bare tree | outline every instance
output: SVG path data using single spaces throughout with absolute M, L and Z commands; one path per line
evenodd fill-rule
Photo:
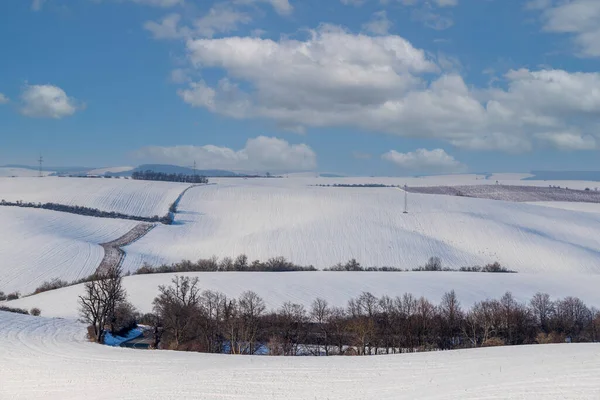
M 177 276 L 172 279 L 173 286 L 159 286 L 159 294 L 153 301 L 155 312 L 163 323 L 164 335 L 173 342 L 173 348 L 177 348 L 183 343 L 193 338 L 197 324 L 197 318 L 200 312 L 199 306 L 200 296 L 200 290 L 198 286 L 198 278 L 182 277 Z
M 114 333 L 116 318 L 116 309 L 126 298 L 126 292 L 122 285 L 122 270 L 121 266 L 113 266 L 93 276 L 92 280 L 84 284 L 84 294 L 79 296 L 80 314 L 82 320 L 90 325 L 93 329 L 94 340 L 99 343 L 104 343 L 106 325 L 111 324 L 110 328 Z
M 256 350 L 256 339 L 259 327 L 259 320 L 266 308 L 265 304 L 262 298 L 252 291 L 245 291 L 240 297 L 238 301 L 238 306 L 241 319 L 241 332 L 240 339 L 245 343 L 247 354 L 253 354 Z
M 555 311 L 555 307 L 554 302 L 552 302 L 549 295 L 545 293 L 541 293 L 537 292 L 533 297 L 530 302 L 530 307 L 532 311 L 533 316 L 536 322 L 543 332 L 548 333 L 549 331 L 549 323 Z
M 319 341 L 323 345 L 326 357 L 329 355 L 329 351 L 331 336 L 330 324 L 329 324 L 332 312 L 326 300 L 318 298 L 312 302 L 312 304 L 310 313 L 311 319 L 318 326 L 320 333 L 321 337 Z M 320 345 L 319 347 L 319 354 L 320 352 Z

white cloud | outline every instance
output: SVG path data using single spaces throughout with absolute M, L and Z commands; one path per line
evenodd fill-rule
M 165 16 L 160 22 L 150 21 L 144 22 L 144 28 L 152 33 L 155 39 L 173 39 L 185 37 L 189 35 L 189 30 L 186 28 L 180 28 L 179 23 L 181 19 L 181 15 L 175 13 Z
M 185 69 L 180 68 L 176 68 L 171 71 L 170 76 L 170 81 L 177 84 L 181 84 L 189 82 L 191 82 L 191 79 L 189 75 L 189 71 Z
M 539 133 L 535 135 L 536 138 L 560 150 L 592 150 L 597 148 L 597 141 L 592 135 L 586 135 L 582 136 L 581 134 L 573 132 L 548 132 L 546 133 Z
M 339 28 L 325 25 L 311 32 L 308 39 L 302 41 L 282 38 L 278 41 L 253 37 L 236 37 L 191 40 L 186 43 L 192 68 L 218 68 L 226 75 L 215 85 L 204 81 L 193 82 L 178 92 L 182 99 L 192 106 L 205 108 L 215 113 L 238 119 L 259 118 L 271 120 L 278 126 L 293 127 L 300 130 L 304 127 L 348 127 L 406 137 L 431 138 L 446 141 L 461 148 L 526 152 L 542 140 L 534 135 L 550 132 L 578 131 L 583 136 L 599 134 L 594 124 L 600 111 L 600 73 L 571 73 L 560 70 L 512 70 L 500 77 L 504 88 L 479 89 L 467 86 L 462 77 L 455 72 L 461 66 L 442 56 L 437 56 L 437 62 L 398 35 L 372 36 L 350 33 Z
M 8 97 L 1 93 L 0 94 L 0 105 L 8 103 L 10 101 Z
M 46 0 L 33 0 L 32 2 L 31 9 L 34 11 L 41 11 Z
M 249 5 L 259 3 L 267 3 L 271 5 L 279 15 L 290 15 L 293 11 L 293 7 L 288 0 L 233 0 L 234 3 L 239 4 L 244 4 Z
M 82 108 L 82 105 L 76 100 L 67 96 L 64 90 L 56 86 L 50 85 L 26 85 L 21 96 L 22 103 L 21 112 L 24 116 L 39 118 L 52 118 L 59 119 L 68 116 L 73 115 L 77 110 Z
M 215 34 L 221 32 L 228 32 L 237 30 L 239 25 L 249 23 L 252 19 L 248 14 L 227 6 L 222 6 L 216 5 L 209 10 L 208 14 L 198 19 L 194 23 L 194 32 L 205 37 L 211 37 Z
M 367 31 L 376 35 L 386 35 L 389 31 L 393 24 L 387 17 L 386 11 L 380 11 L 373 14 L 371 20 L 362 26 L 363 30 Z
M 155 39 L 186 39 L 196 37 L 212 37 L 218 33 L 231 32 L 237 30 L 240 24 L 244 24 L 251 23 L 252 19 L 250 15 L 222 4 L 218 4 L 213 7 L 204 15 L 193 20 L 190 26 L 179 26 L 182 18 L 181 14 L 173 13 L 165 16 L 160 22 L 150 21 L 144 22 L 144 28 L 152 33 Z
M 385 160 L 393 163 L 404 170 L 427 172 L 453 173 L 466 171 L 466 166 L 458 161 L 448 154 L 442 149 L 426 150 L 428 149 L 418 149 L 413 152 L 403 153 L 392 150 L 382 155 L 381 158 Z
M 200 146 L 184 146 L 162 147 L 155 146 L 145 147 L 137 151 L 134 156 L 147 162 L 155 162 L 190 165 L 195 161 L 199 169 L 220 169 L 271 172 L 306 171 L 315 169 L 317 165 L 315 152 L 308 146 L 304 144 L 290 144 L 284 140 L 273 137 L 260 136 L 248 140 L 244 148 L 236 151 L 230 148 L 210 145 Z
M 530 9 L 542 9 L 542 19 L 544 23 L 544 30 L 548 32 L 572 34 L 574 37 L 573 41 L 576 47 L 576 53 L 581 56 L 586 57 L 600 57 L 600 1 L 596 0 L 572 0 L 568 2 L 561 2 L 554 4 L 549 1 L 541 1 L 539 0 L 528 3 Z

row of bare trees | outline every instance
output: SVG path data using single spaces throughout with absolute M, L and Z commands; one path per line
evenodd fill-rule
M 315 299 L 309 308 L 288 301 L 276 310 L 268 311 L 264 301 L 256 293 L 249 291 L 234 299 L 218 292 L 201 290 L 196 279 L 185 277 L 175 277 L 170 286 L 161 286 L 154 302 L 154 314 L 144 316 L 145 322 L 155 324 L 156 343 L 159 348 L 217 353 L 294 355 L 307 354 L 319 355 L 352 354 L 364 355 L 488 346 L 573 341 L 600 341 L 600 311 L 588 308 L 580 299 L 569 297 L 554 301 L 546 294 L 537 293 L 528 304 L 520 303 L 508 292 L 498 300 L 487 300 L 479 302 L 469 309 L 463 309 L 454 291 L 446 292 L 437 306 L 424 297 L 418 298 L 408 293 L 394 298 L 386 296 L 378 298 L 366 292 L 348 302 L 347 307 L 334 307 L 323 299 Z

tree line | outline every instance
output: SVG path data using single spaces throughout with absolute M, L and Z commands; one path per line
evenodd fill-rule
M 490 299 L 479 302 L 464 310 L 454 290 L 444 294 L 438 306 L 423 297 L 418 298 L 408 293 L 393 298 L 388 296 L 377 297 L 367 292 L 349 300 L 346 307 L 336 307 L 317 297 L 308 308 L 288 301 L 278 309 L 268 311 L 264 301 L 258 294 L 248 290 L 235 299 L 219 292 L 199 289 L 198 278 L 178 277 L 173 278 L 171 286 L 159 286 L 159 293 L 154 302 L 154 313 L 143 317 L 145 322 L 155 326 L 156 342 L 159 348 L 216 353 L 292 355 L 371 355 L 505 345 L 570 342 L 588 342 L 600 340 L 600 311 L 587 306 L 579 299 L 574 297 L 552 300 L 548 294 L 538 293 L 526 304 L 518 302 L 509 291 L 499 299 Z
M 162 285 L 153 303 L 153 313 L 140 315 L 128 301 L 122 282 L 122 270 L 117 266 L 95 275 L 93 280 L 85 283 L 84 294 L 79 297 L 81 318 L 89 324 L 88 333 L 92 340 L 103 344 L 105 333 L 124 334 L 139 323 L 152 326 L 154 348 L 214 353 L 290 355 L 369 355 L 521 344 L 600 341 L 600 311 L 589 307 L 576 297 L 552 300 L 548 294 L 538 293 L 526 304 L 517 301 L 509 291 L 499 299 L 489 299 L 478 302 L 469 308 L 463 308 L 454 290 L 445 293 L 437 306 L 428 299 L 407 293 L 395 297 L 385 296 L 377 297 L 367 291 L 349 300 L 345 307 L 332 306 L 323 298 L 316 298 L 308 308 L 301 304 L 286 301 L 278 309 L 268 310 L 264 301 L 256 292 L 246 291 L 236 298 L 211 290 L 201 290 L 198 278 L 175 276 L 170 285 Z
M 215 256 L 208 259 L 200 259 L 196 262 L 185 260 L 178 263 L 160 265 L 155 267 L 147 264 L 142 265 L 134 274 L 176 273 L 187 272 L 223 272 L 227 271 L 250 272 L 278 272 L 319 271 L 313 265 L 305 266 L 296 264 L 281 256 L 271 258 L 266 261 L 255 260 L 251 262 L 244 253 L 234 259 L 229 257 L 219 258 Z M 453 269 L 443 266 L 442 261 L 439 257 L 430 257 L 425 264 L 411 269 L 406 269 L 390 266 L 363 266 L 354 258 L 345 263 L 339 263 L 331 267 L 324 268 L 323 271 L 382 272 L 434 271 L 458 272 L 477 272 L 510 273 L 515 272 L 496 262 L 480 266 L 469 266 Z
M 3 200 L 0 201 L 0 206 L 9 206 L 27 208 L 43 209 L 80 215 L 101 218 L 109 218 L 130 220 L 153 223 L 157 222 L 168 225 L 173 223 L 173 216 L 169 213 L 161 217 L 156 215 L 152 217 L 145 217 L 125 214 L 112 211 L 104 211 L 94 208 L 80 206 L 59 204 L 50 202 L 46 203 L 41 203 L 25 202 L 20 200 L 13 202 Z
M 136 171 L 132 173 L 131 177 L 135 180 L 162 181 L 173 182 L 177 182 L 197 184 L 204 184 L 208 183 L 208 178 L 204 176 L 200 175 L 192 174 L 192 175 L 180 173 L 171 173 L 157 172 L 150 170 L 143 171 Z

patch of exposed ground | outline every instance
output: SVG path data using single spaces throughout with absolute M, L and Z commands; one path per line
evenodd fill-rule
M 566 188 L 552 187 L 522 186 L 500 185 L 473 185 L 471 186 L 444 186 L 422 187 L 408 187 L 407 192 L 425 194 L 438 194 L 507 201 L 520 202 L 552 201 L 571 202 L 600 203 L 600 192 L 593 190 L 575 190 Z

